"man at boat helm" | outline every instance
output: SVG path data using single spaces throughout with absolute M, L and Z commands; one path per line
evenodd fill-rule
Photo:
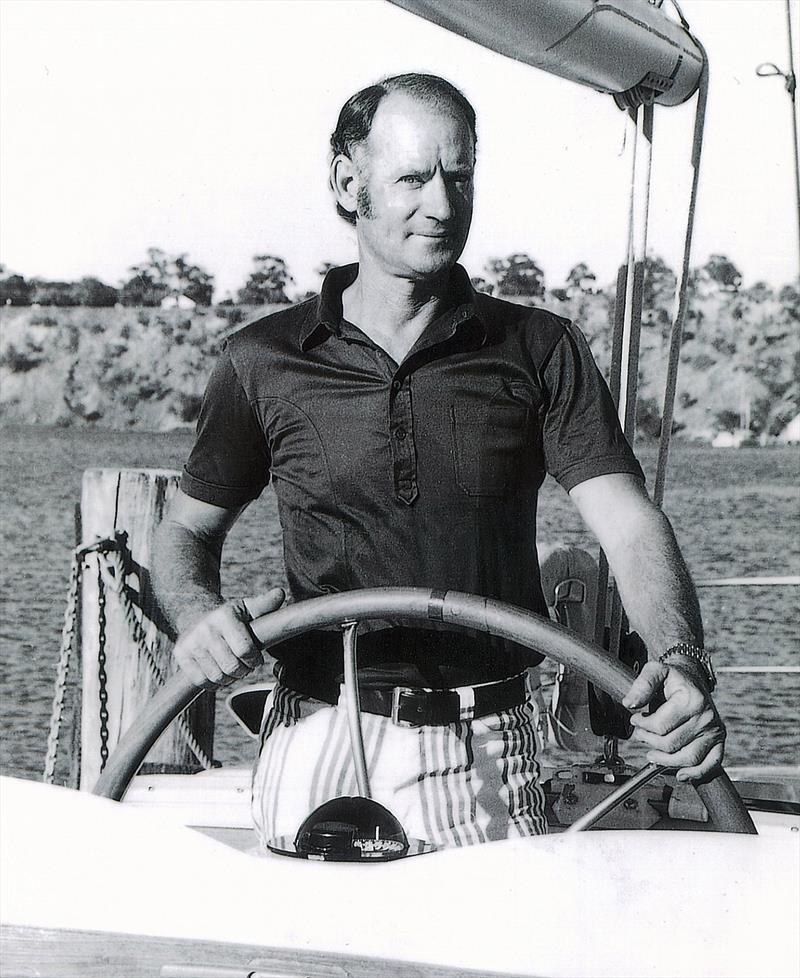
M 343 107 L 332 140 L 330 182 L 339 214 L 356 228 L 359 263 L 329 270 L 318 297 L 260 319 L 229 337 L 209 382 L 180 491 L 161 530 L 155 569 L 158 595 L 179 636 L 174 655 L 196 684 L 225 685 L 262 660 L 247 622 L 281 606 L 283 591 L 230 601 L 220 596 L 219 569 L 223 539 L 240 513 L 273 478 L 283 533 L 287 576 L 294 600 L 373 586 L 414 586 L 481 594 L 546 614 L 535 541 L 537 491 L 548 471 L 565 488 L 606 553 L 630 621 L 647 643 L 650 659 L 624 698 L 651 761 L 676 769 L 679 780 L 702 779 L 722 761 L 725 730 L 709 695 L 713 686 L 696 595 L 669 522 L 647 495 L 641 469 L 621 431 L 611 398 L 580 332 L 560 316 L 475 293 L 459 260 L 471 225 L 476 141 L 475 112 L 459 90 L 436 76 L 409 74 L 387 79 L 354 95 Z M 483 636 L 377 625 L 358 640 L 362 717 L 372 795 L 396 814 L 409 834 L 446 847 L 547 831 L 535 757 L 535 712 L 525 680 L 526 659 L 513 644 Z M 261 839 L 294 834 L 306 815 L 328 798 L 356 793 L 342 690 L 341 634 L 322 630 L 275 647 L 277 685 L 267 707 L 253 783 L 253 815 Z M 663 696 L 662 705 L 646 716 L 646 704 Z

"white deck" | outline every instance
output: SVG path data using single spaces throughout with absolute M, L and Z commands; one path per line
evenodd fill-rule
M 2 877 L 0 895 L 4 924 L 139 934 L 355 954 L 525 975 L 709 975 L 796 975 L 800 967 L 796 925 L 800 915 L 800 831 L 755 837 L 700 833 L 600 832 L 489 844 L 378 865 L 316 863 L 241 853 L 153 812 L 39 784 L 2 779 Z

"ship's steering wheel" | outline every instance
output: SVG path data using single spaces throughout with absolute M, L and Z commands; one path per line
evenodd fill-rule
M 253 621 L 250 626 L 265 649 L 310 630 L 334 626 L 348 622 L 381 619 L 400 620 L 424 625 L 432 622 L 468 629 L 507 639 L 584 673 L 591 682 L 619 701 L 625 695 L 634 677 L 632 671 L 563 627 L 521 608 L 490 599 L 454 591 L 440 591 L 418 588 L 375 588 L 324 596 L 286 606 Z M 165 728 L 203 691 L 179 671 L 156 695 L 136 723 L 123 736 L 93 790 L 98 795 L 120 801 L 145 756 Z M 721 769 L 707 782 L 696 786 L 715 830 L 751 834 L 756 831 L 745 806 L 727 775 Z

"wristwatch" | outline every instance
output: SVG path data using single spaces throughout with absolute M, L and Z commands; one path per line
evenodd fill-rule
M 717 684 L 717 680 L 710 654 L 701 646 L 689 643 L 679 643 L 672 646 L 659 658 L 659 662 L 666 664 L 670 657 L 674 655 L 680 655 L 694 660 L 702 667 L 710 692 L 714 690 Z

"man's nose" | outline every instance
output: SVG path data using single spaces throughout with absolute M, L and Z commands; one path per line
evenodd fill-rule
M 426 183 L 425 206 L 426 216 L 442 222 L 449 220 L 454 215 L 454 209 L 451 197 L 451 189 L 438 169 Z

